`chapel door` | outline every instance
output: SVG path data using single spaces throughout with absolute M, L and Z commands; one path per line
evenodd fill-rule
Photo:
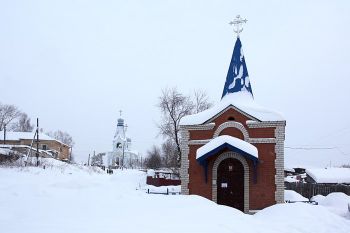
M 224 160 L 219 164 L 217 174 L 217 204 L 225 205 L 244 211 L 244 169 L 242 163 L 236 159 L 230 158 Z

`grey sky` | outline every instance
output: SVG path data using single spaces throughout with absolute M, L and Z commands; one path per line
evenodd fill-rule
M 186 94 L 196 88 L 206 90 L 214 102 L 220 100 L 231 56 L 235 38 L 228 23 L 237 13 L 248 20 L 241 37 L 255 100 L 264 106 L 281 112 L 287 120 L 286 145 L 308 145 L 337 146 L 350 155 L 349 91 L 350 33 L 350 1 L 159 1 L 73 1 L 69 0 L 51 1 L 8 1 L 0 0 L 0 102 L 14 104 L 34 118 L 38 116 L 45 131 L 60 129 L 70 132 L 76 143 L 75 152 L 83 159 L 94 150 L 98 152 L 110 150 L 120 108 L 129 126 L 128 132 L 133 140 L 133 147 L 143 153 L 159 140 L 155 123 L 161 118 L 155 104 L 162 88 L 176 86 Z

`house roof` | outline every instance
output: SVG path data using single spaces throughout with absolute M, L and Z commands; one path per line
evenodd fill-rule
M 350 183 L 350 168 L 315 168 L 313 169 L 307 169 L 306 172 L 315 182 L 320 183 Z
M 29 140 L 33 140 L 35 133 L 36 132 L 18 132 L 6 131 L 6 140 L 13 141 L 21 140 L 22 139 Z M 67 146 L 69 146 L 68 145 L 62 142 L 47 135 L 43 133 L 40 133 L 39 136 L 39 140 L 43 140 L 56 141 Z M 0 140 L 4 140 L 4 131 L 0 131 Z
M 254 159 L 254 160 L 258 160 L 258 152 L 257 148 L 253 145 L 243 140 L 230 136 L 226 135 L 222 135 L 215 138 L 210 141 L 206 144 L 199 148 L 196 153 L 196 159 L 199 161 L 203 160 L 212 155 L 217 153 L 215 151 L 219 149 L 224 146 L 224 147 L 228 146 L 229 148 L 233 150 L 237 150 L 250 157 Z
M 230 107 L 234 107 L 241 111 L 246 115 L 252 119 L 263 121 L 285 121 L 284 117 L 279 113 L 268 109 L 261 106 L 252 99 L 251 93 L 242 91 L 244 92 L 230 93 L 224 96 L 219 103 L 215 105 L 211 108 L 196 114 L 183 117 L 181 120 L 180 125 L 197 125 L 205 123 L 209 120 L 215 117 L 221 113 L 221 112 Z
M 253 96 L 252 88 L 244 56 L 240 39 L 237 37 L 233 52 L 224 87 L 221 101 L 211 108 L 197 114 L 186 116 L 181 119 L 180 125 L 197 125 L 206 123 L 214 118 L 228 108 L 231 107 L 235 108 L 253 120 L 264 121 L 284 121 L 283 115 L 265 108 L 256 103 Z
M 245 59 L 243 52 L 242 45 L 241 41 L 239 37 L 237 37 L 234 48 L 230 64 L 227 75 L 226 80 L 223 91 L 222 97 L 230 93 L 234 93 L 244 91 L 250 94 L 251 98 L 253 98 L 253 94 L 251 85 L 246 64 Z
M 196 159 L 199 164 L 204 167 L 205 175 L 205 181 L 208 182 L 208 158 L 216 155 L 222 151 L 226 149 L 231 151 L 236 152 L 247 159 L 251 160 L 253 162 L 254 170 L 254 182 L 256 182 L 256 176 L 257 172 L 256 168 L 259 161 L 258 156 L 258 152 L 257 148 L 253 145 L 247 142 L 237 138 L 230 136 L 226 135 L 222 135 L 212 139 L 207 143 L 201 147 L 197 149 L 196 154 Z

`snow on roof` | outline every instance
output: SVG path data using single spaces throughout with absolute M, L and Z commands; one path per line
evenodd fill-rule
M 7 148 L 0 148 L 0 154 L 3 155 L 9 155 L 11 152 L 11 150 Z
M 285 166 L 284 171 L 289 172 L 293 172 L 294 174 L 295 170 L 296 169 L 286 167 Z
M 297 177 L 295 176 L 288 176 L 284 178 L 284 182 L 292 183 L 299 182 L 299 180 L 295 178 Z
M 283 116 L 279 113 L 269 110 L 263 107 L 256 103 L 249 92 L 245 91 L 235 93 L 231 93 L 224 96 L 219 103 L 215 105 L 211 108 L 196 114 L 183 117 L 180 123 L 182 125 L 195 125 L 202 124 L 214 117 L 220 113 L 227 108 L 231 106 L 235 107 L 243 112 L 256 119 L 262 121 L 284 121 Z
M 11 140 L 16 141 L 22 139 L 27 139 L 31 140 L 34 138 L 35 132 L 18 132 L 6 131 L 6 140 L 13 141 Z M 64 144 L 64 143 L 49 136 L 43 133 L 39 133 L 39 140 L 47 140 L 56 141 L 61 143 Z M 0 131 L 0 140 L 4 140 L 4 132 L 2 131 Z
M 306 172 L 315 182 L 320 183 L 350 183 L 350 168 L 331 168 L 323 169 L 319 168 L 316 168 L 312 169 L 307 169 Z
M 253 145 L 240 139 L 231 136 L 225 135 L 224 135 L 216 137 L 209 142 L 198 149 L 197 150 L 196 155 L 196 159 L 198 159 L 212 151 L 217 148 L 225 144 L 225 143 L 230 145 L 243 151 L 250 155 L 255 157 L 258 158 L 258 152 L 257 148 Z
M 297 149 L 285 148 L 285 167 L 292 168 L 323 168 L 331 166 L 335 166 L 350 165 L 350 156 L 343 153 L 336 148 L 326 149 L 314 149 L 310 150 L 302 149 Z

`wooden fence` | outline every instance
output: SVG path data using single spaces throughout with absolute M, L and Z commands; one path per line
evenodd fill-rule
M 350 187 L 349 185 L 337 184 L 322 184 L 304 183 L 300 182 L 294 183 L 287 183 L 286 181 L 285 185 L 285 189 L 289 190 L 293 190 L 305 197 L 309 199 L 314 196 L 320 194 L 324 196 L 328 195 L 329 193 L 336 192 L 341 192 L 350 195 Z
M 174 186 L 181 185 L 181 180 L 176 180 L 161 178 L 154 178 L 150 176 L 147 176 L 147 181 L 145 182 L 149 185 L 153 185 L 157 187 L 162 186 L 170 186 L 170 185 Z
M 179 195 L 182 193 L 178 191 L 172 191 L 167 188 L 165 193 L 165 190 L 164 192 L 158 191 L 153 191 L 149 189 L 147 189 L 147 193 L 150 194 L 156 194 L 171 195 Z

